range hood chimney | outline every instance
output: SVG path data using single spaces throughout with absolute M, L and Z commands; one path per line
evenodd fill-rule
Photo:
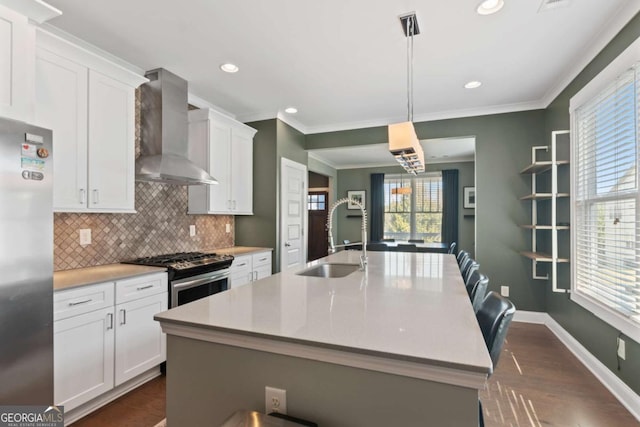
M 218 184 L 218 181 L 202 169 L 187 159 L 188 155 L 188 82 L 163 68 L 148 71 L 145 75 L 150 81 L 141 85 L 141 155 L 136 161 L 136 181 L 156 182 L 179 185 L 191 185 Z

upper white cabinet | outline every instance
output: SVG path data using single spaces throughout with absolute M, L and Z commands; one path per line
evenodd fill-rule
M 35 25 L 42 23 L 62 13 L 41 0 L 0 0 L 0 117 L 8 118 L 31 123 L 34 117 L 34 75 L 35 53 Z
M 29 89 L 31 82 L 29 77 L 34 75 L 29 69 L 33 64 L 34 41 L 33 28 L 29 25 L 27 17 L 0 5 L 0 116 L 23 121 L 29 121 L 32 102 L 31 96 L 33 91 Z
M 52 129 L 55 160 L 54 177 L 54 210 L 66 212 L 134 212 L 135 132 L 135 88 L 147 80 L 143 77 L 48 32 L 39 29 L 37 33 L 35 113 L 37 124 Z
M 189 186 L 189 214 L 218 214 L 249 215 L 253 214 L 253 140 L 256 130 L 209 109 L 201 109 L 189 111 L 189 159 L 208 172 L 219 181 L 219 185 L 199 186 Z

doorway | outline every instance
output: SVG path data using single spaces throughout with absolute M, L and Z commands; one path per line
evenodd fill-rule
M 309 188 L 307 197 L 308 219 L 308 245 L 307 252 L 309 262 L 328 255 L 328 232 L 326 228 L 327 218 L 330 202 L 330 177 L 311 171 L 309 171 L 308 176 Z
M 308 261 L 312 261 L 325 256 L 328 254 L 328 233 L 326 228 L 328 209 L 328 191 L 309 191 L 308 196 L 309 233 L 308 246 Z

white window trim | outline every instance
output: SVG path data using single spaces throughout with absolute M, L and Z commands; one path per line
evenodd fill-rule
M 571 148 L 570 152 L 571 166 L 570 190 L 571 198 L 571 224 L 576 224 L 576 213 L 573 207 L 575 190 L 576 169 L 572 166 L 576 164 L 573 135 L 577 126 L 575 113 L 578 108 L 598 94 L 624 72 L 640 61 L 640 38 L 638 38 L 626 49 L 576 94 L 570 100 Z M 575 284 L 576 270 L 576 232 L 572 226 L 571 231 L 571 300 L 589 311 L 602 320 L 637 342 L 640 342 L 640 326 L 625 317 L 588 296 L 577 292 Z

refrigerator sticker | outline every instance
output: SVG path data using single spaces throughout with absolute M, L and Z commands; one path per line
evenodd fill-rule
M 21 160 L 21 165 L 22 169 L 24 169 L 32 171 L 43 171 L 45 166 L 45 162 L 46 161 L 35 158 L 22 157 Z
M 22 157 L 31 158 L 37 158 L 37 146 L 32 144 L 27 143 L 23 143 L 25 144 L 22 144 Z

